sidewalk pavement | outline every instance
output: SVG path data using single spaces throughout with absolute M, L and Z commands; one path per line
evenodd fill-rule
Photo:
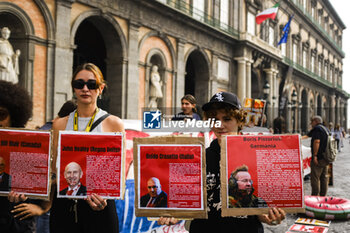
M 341 152 L 337 154 L 337 158 L 333 165 L 333 186 L 329 186 L 327 196 L 333 196 L 337 197 L 350 199 L 350 187 L 349 183 L 350 171 L 350 142 L 349 135 L 347 135 L 346 139 L 343 140 L 344 147 L 343 147 Z M 287 214 L 286 219 L 282 223 L 277 226 L 269 226 L 264 223 L 265 233 L 285 233 L 295 221 L 299 217 L 308 217 L 304 214 Z M 350 233 L 350 219 L 348 220 L 332 220 L 328 232 L 329 233 Z M 304 183 L 304 191 L 305 195 L 311 195 L 311 187 L 310 180 L 306 180 Z

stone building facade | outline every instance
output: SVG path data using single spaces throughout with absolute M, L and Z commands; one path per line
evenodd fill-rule
M 342 90 L 342 75 L 344 54 L 342 50 L 342 31 L 346 28 L 328 0 L 298 0 L 282 1 L 275 21 L 270 19 L 259 25 L 255 25 L 255 15 L 265 9 L 273 5 L 278 1 L 245 0 L 0 0 L 0 27 L 8 26 L 12 32 L 10 41 L 15 49 L 21 49 L 19 83 L 28 89 L 34 101 L 34 116 L 28 126 L 32 128 L 52 119 L 65 101 L 72 98 L 70 83 L 72 74 L 76 66 L 84 62 L 92 62 L 100 67 L 107 81 L 108 87 L 98 105 L 114 114 L 126 119 L 142 119 L 142 108 L 148 105 L 151 67 L 157 64 L 162 82 L 163 98 L 158 100 L 158 106 L 167 107 L 179 107 L 181 97 L 185 94 L 193 94 L 201 106 L 217 91 L 233 91 L 240 97 L 268 98 L 267 112 L 268 124 L 271 125 L 274 118 L 282 114 L 287 120 L 288 131 L 306 132 L 308 125 L 308 118 L 314 114 L 322 115 L 326 120 L 346 126 L 347 100 L 350 96 Z M 277 46 L 283 28 L 292 14 L 294 14 L 287 44 Z M 270 87 L 268 96 L 264 96 L 263 88 L 268 83 Z

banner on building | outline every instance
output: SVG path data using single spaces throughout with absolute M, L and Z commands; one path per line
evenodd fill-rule
M 221 179 L 222 213 L 223 216 L 248 215 L 268 214 L 268 207 L 275 207 L 282 208 L 288 213 L 292 213 L 305 212 L 303 188 L 303 179 L 300 140 L 299 135 L 277 135 L 235 136 L 232 135 L 223 137 L 221 148 L 221 175 Z
M 20 130 L 16 129 L 0 129 L 0 195 L 7 196 L 9 192 L 14 191 L 25 195 L 29 197 L 43 199 L 48 199 L 50 191 L 50 161 L 51 139 L 51 133 L 48 131 Z
M 136 216 L 147 216 L 151 217 L 164 216 L 169 216 L 183 218 L 206 218 L 206 180 L 204 138 L 198 138 L 179 136 L 165 136 L 161 137 L 134 138 L 134 155 L 135 189 L 135 212 Z
M 107 199 L 118 199 L 122 198 L 125 179 L 124 172 L 124 136 L 122 133 L 96 133 L 59 131 L 59 135 L 57 169 L 58 173 L 57 176 L 58 198 L 83 198 L 93 193 L 97 194 Z

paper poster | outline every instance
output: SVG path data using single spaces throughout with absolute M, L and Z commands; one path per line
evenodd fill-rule
M 221 177 L 226 177 L 226 179 L 221 179 L 221 191 L 223 203 L 222 212 L 222 216 L 247 215 L 254 215 L 268 212 L 268 207 L 277 207 L 282 208 L 289 213 L 305 212 L 304 205 L 302 165 L 300 147 L 300 139 L 298 135 L 245 136 L 240 135 L 238 136 L 226 136 L 223 140 L 222 144 L 221 163 Z
M 135 198 L 136 216 L 166 216 L 170 213 L 174 216 L 205 216 L 206 205 L 205 192 L 203 187 L 205 187 L 204 150 L 204 138 L 178 137 L 170 136 L 168 137 L 160 137 L 138 138 L 134 139 L 134 161 L 135 171 L 136 185 L 137 189 Z
M 50 190 L 50 161 L 51 139 L 51 133 L 47 131 L 43 131 L 8 129 L 0 129 L 0 195 L 7 195 L 11 191 L 25 194 L 27 196 L 44 199 L 48 199 Z
M 322 220 L 306 218 L 299 218 L 294 222 L 296 223 L 310 225 L 322 226 L 329 227 L 331 221 Z
M 248 114 L 247 118 L 246 119 L 245 125 L 250 127 L 259 126 L 261 127 L 264 126 L 264 121 L 266 121 L 266 117 L 264 115 L 264 110 L 266 105 L 266 101 L 264 100 L 259 99 L 245 98 L 244 101 L 243 108 Z
M 328 228 L 327 227 L 317 226 L 302 225 L 298 224 L 293 224 L 289 229 L 289 230 L 291 233 L 296 232 L 300 232 L 317 233 L 326 233 L 328 232 Z
M 114 199 L 121 198 L 122 194 L 124 179 L 123 163 L 124 159 L 124 150 L 123 145 L 124 135 L 121 133 L 95 133 L 60 131 L 59 134 L 57 170 L 58 170 L 58 198 L 83 198 L 93 193 L 97 194 L 107 199 Z

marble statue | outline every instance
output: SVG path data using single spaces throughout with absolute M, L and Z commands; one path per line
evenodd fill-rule
M 17 49 L 15 53 L 13 49 L 13 48 L 9 41 L 8 40 L 10 36 L 11 31 L 6 27 L 1 28 L 0 49 L 0 80 L 3 80 L 8 81 L 14 83 L 18 83 L 19 67 L 18 63 L 18 59 L 20 55 L 20 50 Z
M 152 68 L 150 80 L 150 90 L 149 95 L 150 99 L 148 107 L 151 108 L 156 108 L 158 107 L 157 100 L 158 99 L 163 97 L 162 88 L 163 83 L 162 83 L 158 70 L 158 66 L 154 65 Z

